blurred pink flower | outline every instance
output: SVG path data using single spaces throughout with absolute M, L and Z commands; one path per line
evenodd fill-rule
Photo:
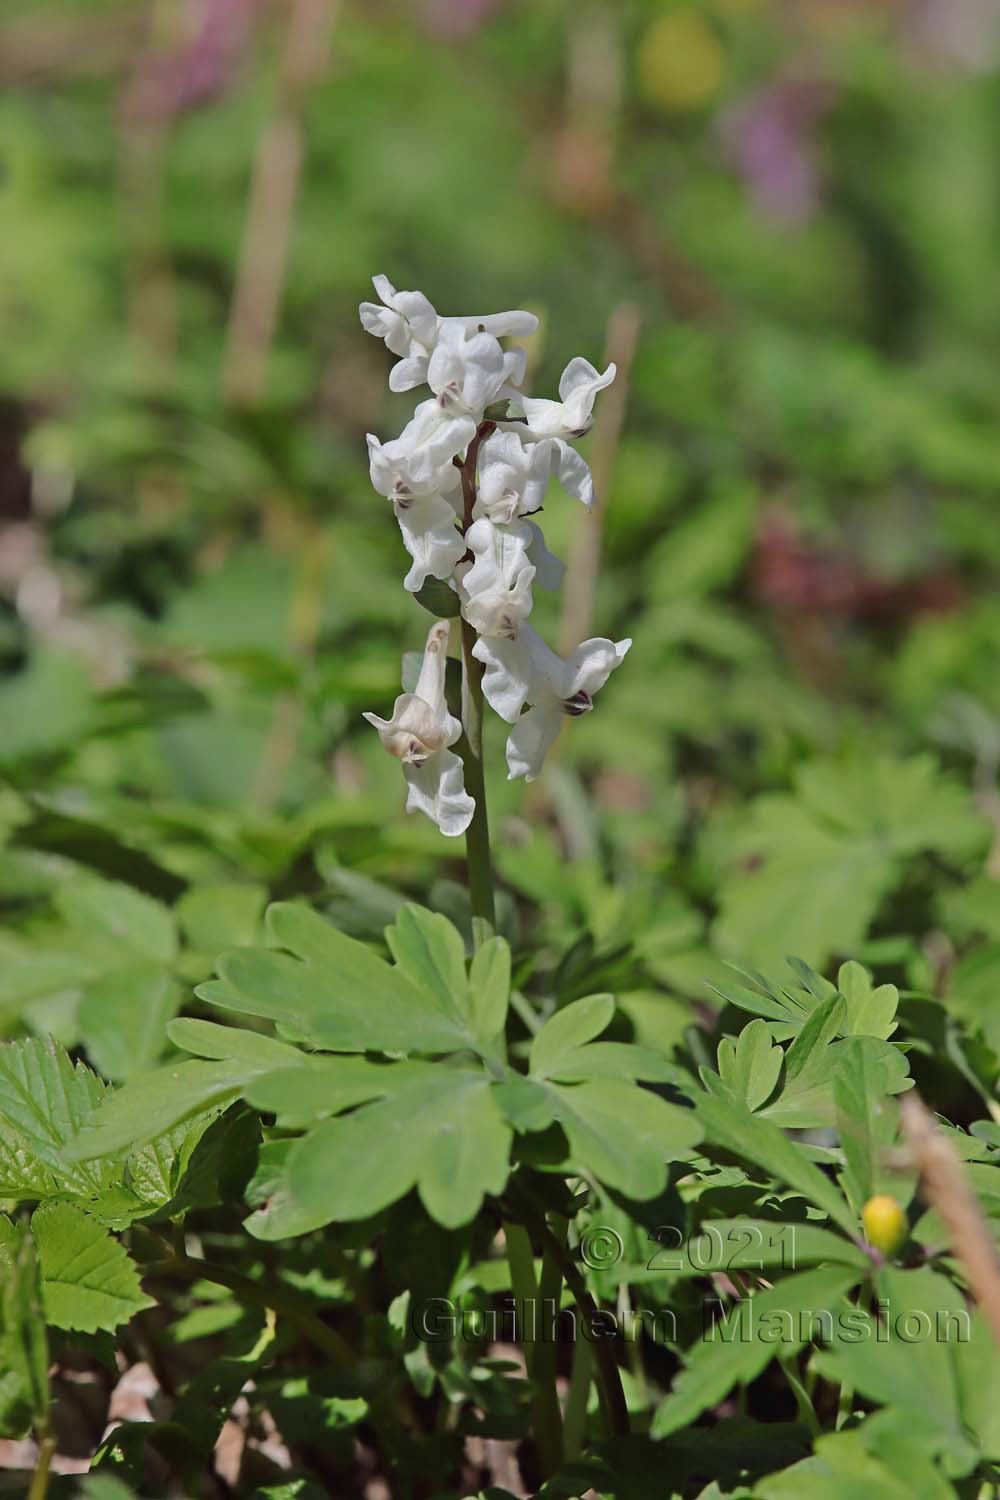
M 720 128 L 723 154 L 743 180 L 757 208 L 767 217 L 790 223 L 803 223 L 812 216 L 818 195 L 818 174 L 812 146 L 813 130 L 833 99 L 830 85 L 815 79 L 786 79 L 771 83 L 724 113 Z

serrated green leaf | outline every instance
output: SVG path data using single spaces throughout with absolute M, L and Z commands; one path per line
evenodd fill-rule
M 36 1037 L 0 1046 L 0 1168 L 4 1173 L 3 1196 L 21 1202 L 57 1191 L 83 1197 L 99 1194 L 115 1181 L 115 1168 L 108 1163 L 76 1164 L 68 1153 L 68 1146 L 90 1120 L 106 1094 L 106 1085 L 82 1063 L 74 1064 L 62 1048 Z
M 122 1247 L 102 1225 L 72 1204 L 51 1202 L 36 1209 L 30 1224 L 37 1251 L 45 1319 L 59 1328 L 84 1332 L 111 1331 L 155 1302 L 142 1291 L 138 1271 Z
M 26 1223 L 14 1223 L 0 1215 L 0 1435 L 20 1438 L 33 1426 L 47 1421 L 49 1399 L 48 1364 L 48 1345 L 35 1247 Z

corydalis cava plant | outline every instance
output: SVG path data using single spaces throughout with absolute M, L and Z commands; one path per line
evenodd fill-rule
M 551 477 L 589 508 L 595 499 L 590 469 L 571 443 L 590 431 L 596 395 L 616 377 L 613 363 L 601 374 L 583 357 L 570 360 L 559 383 L 559 400 L 531 397 L 522 392 L 526 363 L 523 349 L 504 350 L 500 338 L 534 333 L 538 320 L 525 310 L 478 317 L 440 317 L 423 293 L 396 290 L 384 276 L 373 280 L 381 302 L 360 305 L 361 324 L 400 358 L 390 374 L 390 389 L 401 393 L 425 384 L 431 389 L 399 436 L 387 443 L 368 435 L 371 479 L 376 490 L 391 501 L 411 563 L 403 585 L 417 594 L 431 578 L 450 588 L 461 621 L 464 725 L 449 712 L 444 690 L 450 626 L 441 620 L 430 629 L 415 690 L 398 696 L 389 720 L 367 713 L 385 748 L 401 761 L 408 786 L 407 808 L 427 813 L 445 835 L 458 836 L 482 815 L 481 712 L 483 698 L 510 727 L 506 750 L 509 777 L 536 778 L 565 718 L 590 711 L 595 696 L 632 642 L 589 639 L 563 660 L 530 626 L 534 586 L 556 590 L 565 568 L 547 549 L 541 529 L 530 517 L 541 509 Z M 463 738 L 465 763 L 452 748 Z

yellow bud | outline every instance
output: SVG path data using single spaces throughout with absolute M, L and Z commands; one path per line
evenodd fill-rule
M 863 1207 L 862 1220 L 866 1236 L 870 1244 L 887 1256 L 893 1256 L 902 1246 L 908 1237 L 909 1229 L 905 1214 L 896 1199 L 886 1193 L 870 1198 Z

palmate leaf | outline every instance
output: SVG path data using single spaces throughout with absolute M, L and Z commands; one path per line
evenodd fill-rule
M 56 1327 L 90 1333 L 113 1330 L 143 1309 L 156 1304 L 142 1291 L 137 1270 L 122 1246 L 100 1223 L 70 1203 L 46 1203 L 36 1210 L 31 1221 L 31 1232 L 36 1244 L 45 1319 Z
M 673 1081 L 675 1070 L 651 1049 L 626 1044 L 593 1042 L 609 1023 L 615 1010 L 611 996 L 597 995 L 580 999 L 554 1014 L 534 1038 L 529 1059 L 529 1079 L 516 1081 L 504 1098 L 510 1117 L 519 1128 L 535 1130 L 555 1120 L 566 1134 L 570 1162 L 632 1198 L 647 1199 L 664 1190 L 668 1161 L 688 1156 L 702 1132 L 693 1110 L 674 1105 L 636 1084 L 634 1080 Z
M 366 945 L 348 936 L 304 906 L 278 903 L 267 911 L 267 928 L 272 939 L 288 952 L 238 948 L 219 960 L 220 979 L 200 987 L 197 993 L 212 1005 L 274 1020 L 285 1030 L 322 1049 L 352 1052 L 362 1051 L 444 1053 L 471 1045 L 468 1025 L 452 987 L 449 966 L 454 954 L 434 946 L 440 966 L 419 947 L 417 924 L 401 916 L 394 935 L 405 956 L 404 964 L 389 965 Z
M 346 1116 L 324 1122 L 293 1147 L 288 1160 L 288 1180 L 293 1197 L 304 1212 L 323 1221 L 368 1218 L 416 1186 L 428 1212 L 441 1223 L 452 1228 L 473 1218 L 486 1194 L 501 1193 L 507 1178 L 511 1131 L 494 1100 L 489 1079 L 482 1069 L 451 1069 L 429 1064 L 410 1064 L 384 1069 L 386 1096 Z
M 715 1092 L 717 1078 L 763 1116 L 786 1128 L 813 1128 L 834 1123 L 834 1085 L 842 1068 L 861 1055 L 884 1093 L 899 1093 L 911 1086 L 904 1052 L 883 1039 L 894 1031 L 899 994 L 894 985 L 873 986 L 869 972 L 854 961 L 841 966 L 836 989 L 799 959 L 786 960 L 800 980 L 800 985 L 778 987 L 753 971 L 737 971 L 746 983 L 719 988 L 718 993 L 742 1009 L 757 1013 L 757 1019 L 742 1029 L 737 1039 L 723 1038 L 718 1051 L 719 1075 L 702 1068 L 701 1076 L 707 1090 Z M 769 1046 L 771 1038 L 792 1040 L 786 1054 Z M 781 1086 L 776 1098 L 773 1091 L 780 1077 Z

